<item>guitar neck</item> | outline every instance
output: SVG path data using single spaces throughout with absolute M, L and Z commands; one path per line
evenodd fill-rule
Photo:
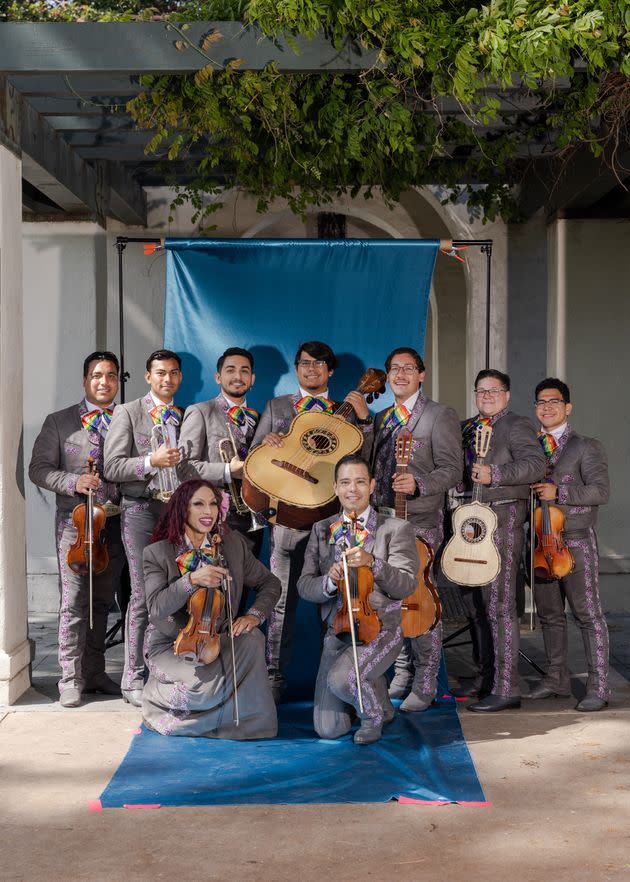
M 472 498 L 472 502 L 481 502 L 482 492 L 482 483 L 473 483 Z M 484 457 L 477 457 L 475 464 L 478 465 L 484 465 Z
M 395 516 L 400 519 L 405 520 L 407 519 L 407 501 L 406 494 L 399 492 L 395 492 L 395 501 L 394 505 L 395 509 Z M 407 473 L 407 466 L 396 464 L 396 475 Z

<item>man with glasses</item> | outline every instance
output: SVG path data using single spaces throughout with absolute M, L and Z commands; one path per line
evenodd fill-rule
M 61 706 L 79 707 L 84 693 L 97 692 L 120 696 L 120 688 L 105 672 L 105 641 L 108 615 L 125 564 L 120 530 L 119 487 L 103 480 L 103 446 L 112 418 L 112 410 L 119 385 L 119 361 L 112 352 L 98 351 L 86 356 L 83 368 L 83 398 L 79 403 L 47 416 L 34 445 L 29 470 L 30 481 L 56 494 L 56 530 L 60 593 L 58 652 L 61 675 L 58 686 Z M 76 574 L 67 563 L 68 550 L 77 539 L 77 530 L 73 523 L 72 513 L 75 506 L 85 503 L 89 490 L 94 492 L 94 500 L 105 507 L 106 523 L 102 537 L 108 548 L 109 564 L 103 573 L 93 575 L 93 627 L 89 626 L 89 576 Z M 94 460 L 94 474 L 89 474 L 86 468 L 88 456 Z
M 533 488 L 538 498 L 558 506 L 565 515 L 564 541 L 574 557 L 575 567 L 569 575 L 555 582 L 535 585 L 534 596 L 541 624 L 547 659 L 547 673 L 543 681 L 528 696 L 537 699 L 571 695 L 567 656 L 568 652 L 565 604 L 566 599 L 581 630 L 588 668 L 587 695 L 577 704 L 576 709 L 585 712 L 598 711 L 607 706 L 609 697 L 608 676 L 608 630 L 601 606 L 598 581 L 599 573 L 597 540 L 595 528 L 599 506 L 608 503 L 609 481 L 606 453 L 600 441 L 577 434 L 567 420 L 572 410 L 568 385 L 556 378 L 546 378 L 535 389 L 535 413 L 541 428 L 539 439 L 547 460 L 547 475 L 545 480 L 534 484 Z
M 150 390 L 144 397 L 118 406 L 114 412 L 104 451 L 106 479 L 120 483 L 122 496 L 122 535 L 130 571 L 131 593 L 125 621 L 125 659 L 122 682 L 123 699 L 141 708 L 145 674 L 143 647 L 148 615 L 145 598 L 142 555 L 165 504 L 160 498 L 159 468 L 177 468 L 181 455 L 176 445 L 183 412 L 173 401 L 182 380 L 181 357 L 169 350 L 157 350 L 147 358 L 145 378 Z M 152 451 L 152 431 L 159 424 L 174 442 L 162 444 Z
M 462 596 L 471 621 L 473 642 L 479 674 L 470 689 L 453 690 L 459 696 L 480 696 L 480 700 L 468 706 L 469 710 L 480 712 L 495 712 L 510 708 L 519 708 L 521 703 L 518 676 L 519 627 L 516 605 L 516 577 L 524 540 L 523 526 L 526 520 L 530 485 L 542 479 L 546 463 L 533 426 L 530 421 L 509 411 L 510 377 L 500 371 L 488 369 L 479 372 L 475 382 L 475 394 L 478 414 L 463 423 L 462 430 L 465 458 L 465 495 L 471 495 L 473 484 L 483 485 L 482 501 L 491 505 L 498 519 L 495 541 L 501 558 L 501 569 L 493 582 L 480 588 L 462 590 Z M 492 426 L 491 444 L 484 464 L 477 464 L 474 447 L 476 430 L 479 425 Z
M 404 493 L 407 499 L 408 518 L 418 536 L 427 542 L 436 556 L 443 540 L 443 510 L 446 491 L 460 482 L 462 477 L 462 453 L 460 423 L 454 410 L 431 400 L 420 390 L 426 375 L 425 365 L 416 350 L 408 347 L 400 347 L 390 352 L 385 363 L 389 385 L 394 395 L 395 404 L 375 416 L 372 457 L 375 479 L 373 502 L 379 512 L 392 514 L 397 493 Z M 427 711 L 435 697 L 442 644 L 442 626 L 439 622 L 433 630 L 419 637 L 406 639 L 395 663 L 395 673 L 389 692 L 391 697 L 404 698 L 401 711 Z M 404 426 L 411 432 L 413 439 L 412 453 L 407 472 L 396 475 L 395 447 L 398 434 Z M 365 418 L 368 407 L 357 402 L 355 406 L 359 416 Z
M 269 676 L 275 701 L 281 702 L 286 686 L 286 673 L 290 660 L 297 602 L 297 583 L 301 573 L 310 530 L 295 530 L 274 524 L 271 537 L 271 571 L 281 580 L 282 592 L 268 623 L 266 654 Z M 278 448 L 282 448 L 284 435 L 297 414 L 310 410 L 334 413 L 338 405 L 329 398 L 328 384 L 338 364 L 336 356 L 328 345 L 319 341 L 309 341 L 299 345 L 294 361 L 299 392 L 273 398 L 266 404 L 251 445 L 252 449 L 262 443 Z M 367 432 L 371 426 L 371 418 L 356 421 Z

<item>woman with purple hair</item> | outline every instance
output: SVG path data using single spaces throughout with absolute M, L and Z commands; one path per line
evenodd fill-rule
M 240 533 L 230 530 L 225 523 L 229 500 L 221 490 L 204 480 L 192 480 L 179 485 L 155 527 L 151 544 L 145 549 L 143 561 L 146 597 L 149 619 L 144 648 L 149 677 L 144 689 L 142 706 L 145 723 L 160 734 L 235 739 L 271 738 L 277 734 L 277 715 L 266 671 L 263 635 L 259 627 L 271 612 L 280 595 L 280 581 L 252 555 Z M 175 655 L 173 645 L 180 631 L 188 622 L 187 601 L 198 590 L 220 588 L 228 571 L 230 576 L 231 607 L 234 611 L 233 632 L 234 668 L 233 664 L 227 601 L 218 617 L 217 628 L 220 639 L 219 656 L 207 665 Z M 255 602 L 244 615 L 237 616 L 244 590 L 250 588 L 257 592 Z M 223 560 L 219 560 L 212 539 L 218 532 Z M 234 670 L 236 675 L 238 714 L 234 694 Z

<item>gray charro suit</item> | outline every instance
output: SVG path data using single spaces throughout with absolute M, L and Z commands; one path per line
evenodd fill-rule
M 186 410 L 182 424 L 179 441 L 184 457 L 178 470 L 182 479 L 201 478 L 226 489 L 224 482 L 225 464 L 221 458 L 219 447 L 220 442 L 229 438 L 227 426 L 229 425 L 233 435 L 239 457 L 244 461 L 254 436 L 255 426 L 248 421 L 242 426 L 233 422 L 228 415 L 229 404 L 220 393 L 216 398 L 189 406 Z M 227 524 L 241 532 L 255 554 L 259 549 L 262 538 L 262 531 L 248 533 L 251 526 L 251 517 L 236 514 L 231 497 Z
M 407 515 L 418 536 L 427 542 L 436 557 L 443 540 L 443 513 L 445 493 L 462 480 L 463 462 L 460 423 L 454 410 L 431 400 L 421 393 L 417 398 L 406 425 L 414 438 L 408 470 L 416 480 L 417 492 L 414 497 L 407 496 Z M 442 623 L 438 624 L 431 632 L 405 642 L 396 663 L 394 688 L 410 690 L 427 701 L 433 700 L 436 692 L 442 641 Z M 392 477 L 395 471 L 395 444 L 400 428 L 384 428 L 383 423 L 387 410 L 377 413 L 374 421 L 375 433 L 372 455 L 373 468 L 376 484 L 373 501 L 377 507 L 394 507 L 395 494 L 392 489 Z
M 328 573 L 334 561 L 340 559 L 343 543 L 330 544 L 330 527 L 339 517 L 334 517 L 318 522 L 312 529 L 298 586 L 299 594 L 308 601 L 321 604 L 321 617 L 328 625 L 316 684 L 314 706 L 314 726 L 321 738 L 337 738 L 351 729 L 350 707 L 354 707 L 361 719 L 371 721 L 377 728 L 390 718 L 393 710 L 387 694 L 386 672 L 397 656 L 402 645 L 402 632 L 400 628 L 400 609 L 402 599 L 412 593 L 415 587 L 419 563 L 415 545 L 415 535 L 412 525 L 397 519 L 387 518 L 370 509 L 366 526 L 369 534 L 364 544 L 365 549 L 374 555 L 374 588 L 369 598 L 383 625 L 375 641 L 358 647 L 359 665 L 364 711 L 360 713 L 352 647 L 333 634 L 332 625 L 340 599 L 336 591 L 332 597 L 328 592 Z
M 546 463 L 532 423 L 526 418 L 504 410 L 489 420 L 493 430 L 489 451 L 484 463 L 490 465 L 492 481 L 490 485 L 482 487 L 482 502 L 489 502 L 499 519 L 495 539 L 501 559 L 501 567 L 497 578 L 487 586 L 474 589 L 462 589 L 462 597 L 473 627 L 473 640 L 479 664 L 479 678 L 485 688 L 491 688 L 492 694 L 507 698 L 519 696 L 518 671 L 519 629 L 516 607 L 516 578 L 524 540 L 523 525 L 526 519 L 530 485 L 544 477 Z M 475 457 L 471 445 L 472 436 L 466 429 L 471 421 L 463 423 L 465 453 L 467 461 L 465 475 L 467 487 L 471 489 L 470 468 Z
M 595 528 L 599 506 L 607 503 L 609 496 L 609 479 L 606 453 L 600 441 L 579 435 L 568 424 L 548 462 L 548 479 L 558 487 L 557 503 L 565 516 L 564 539 L 574 558 L 574 571 L 560 581 L 535 584 L 535 599 L 542 628 L 548 665 L 544 685 L 558 694 L 568 694 L 570 690 L 565 602 L 566 598 L 581 630 L 588 667 L 587 694 L 607 701 L 609 697 L 608 678 L 608 631 L 599 596 L 599 574 L 597 540 Z
M 286 673 L 291 657 L 293 634 L 298 597 L 297 582 L 301 572 L 310 531 L 296 530 L 274 525 L 271 535 L 271 570 L 280 580 L 283 592 L 268 622 L 266 653 L 269 676 L 277 697 L 281 694 L 286 682 Z M 268 433 L 285 433 L 297 414 L 296 405 L 302 395 L 296 394 L 279 396 L 267 402 L 260 419 L 251 445 L 252 449 L 260 444 Z
M 236 637 L 234 642 L 240 724 L 237 728 L 234 723 L 234 698 L 230 640 L 225 610 L 219 615 L 220 653 L 216 660 L 206 665 L 192 664 L 173 654 L 173 643 L 180 630 L 188 621 L 186 603 L 196 589 L 191 583 L 189 574 L 181 575 L 176 558 L 186 549 L 161 541 L 146 547 L 144 554 L 144 572 L 150 621 L 147 631 L 145 649 L 149 677 L 143 693 L 143 714 L 146 721 L 161 734 L 237 739 L 271 738 L 277 733 L 276 711 L 266 671 L 263 634 L 257 627 Z M 238 609 L 246 588 L 254 588 L 257 593 L 249 612 L 256 613 L 262 622 L 271 612 L 280 592 L 280 583 L 250 552 L 241 534 L 228 530 L 224 535 L 222 550 L 232 578 L 232 598 L 234 609 Z
M 155 405 L 151 395 L 147 394 L 142 398 L 117 406 L 107 436 L 104 453 L 104 467 L 107 478 L 120 483 L 122 498 L 121 528 L 130 573 L 131 593 L 125 624 L 125 662 L 122 681 L 122 691 L 142 689 L 144 684 L 145 666 L 143 656 L 143 643 L 148 617 L 145 600 L 142 567 L 142 555 L 165 503 L 156 499 L 152 485 L 155 481 L 153 473 L 145 474 L 145 457 L 151 453 L 151 434 L 154 425 L 150 413 Z
M 120 519 L 118 515 L 107 518 L 103 537 L 108 546 L 109 566 L 103 574 L 93 576 L 93 629 L 89 629 L 89 600 L 88 579 L 74 573 L 68 566 L 66 560 L 69 547 L 76 541 L 76 530 L 72 521 L 72 512 L 75 506 L 87 499 L 85 495 L 76 493 L 76 484 L 89 456 L 94 457 L 97 474 L 103 475 L 103 438 L 100 431 L 83 429 L 82 416 L 88 412 L 87 403 L 83 402 L 47 416 L 34 445 L 29 470 L 30 481 L 56 494 L 56 540 L 60 585 L 59 636 L 59 661 L 61 669 L 60 692 L 72 687 L 81 691 L 91 688 L 92 684 L 105 670 L 105 636 L 108 616 L 124 563 L 124 556 L 120 533 Z M 95 495 L 96 501 L 117 503 L 119 498 L 118 486 L 104 482 Z

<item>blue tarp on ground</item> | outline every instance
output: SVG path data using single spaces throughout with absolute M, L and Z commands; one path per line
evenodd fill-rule
M 193 806 L 216 805 L 355 803 L 385 802 L 402 796 L 421 801 L 483 802 L 485 798 L 461 729 L 454 699 L 442 699 L 426 713 L 398 714 L 378 743 L 368 746 L 355 746 L 350 735 L 334 741 L 320 740 L 312 730 L 312 703 L 296 703 L 279 706 L 280 733 L 275 740 L 240 742 L 158 735 L 144 727 L 133 739 L 129 751 L 100 798 L 103 809 L 132 805 Z

